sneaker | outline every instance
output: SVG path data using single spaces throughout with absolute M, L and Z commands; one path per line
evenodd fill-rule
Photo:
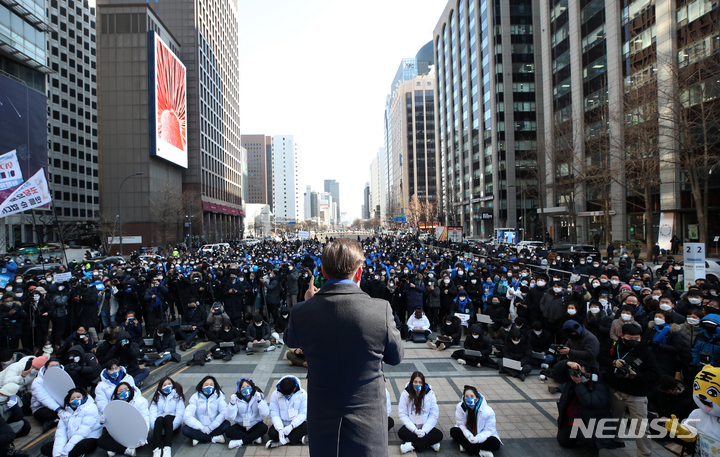
M 465 365 L 466 363 L 467 362 L 463 359 L 457 359 L 457 363 L 461 365 Z
M 172 451 L 172 450 L 171 446 L 165 446 L 163 449 L 162 453 L 162 457 L 171 457 Z M 154 454 L 153 457 L 155 457 Z
M 107 451 L 107 453 L 108 457 L 113 457 L 117 454 L 116 453 L 111 451 Z
M 559 387 L 555 386 L 548 386 L 548 392 L 552 394 L 559 393 L 561 393 L 561 389 Z
M 445 347 L 444 343 L 442 343 L 437 347 L 438 348 L 436 349 L 441 351 L 445 349 Z
M 465 452 L 465 448 L 461 445 L 459 445 L 459 451 L 461 452 Z
M 414 451 L 414 448 L 411 442 L 407 442 L 405 443 L 400 445 L 400 449 L 403 454 L 413 451 Z
M 435 344 L 430 340 L 427 340 L 426 343 L 428 347 L 434 350 L 438 349 L 437 348 Z
M 225 442 L 225 437 L 222 435 L 218 435 L 213 437 L 212 438 L 212 443 L 224 444 Z
M 481 363 L 477 363 L 477 368 L 481 368 L 482 367 Z
M 199 442 L 198 440 L 193 439 L 192 442 L 192 446 L 196 446 Z
M 541 368 L 545 370 L 545 369 L 549 369 L 549 365 L 546 363 L 542 363 L 541 366 Z
M 162 450 L 159 448 L 155 448 L 152 453 L 152 457 L 162 457 Z
M 435 444 L 430 447 L 436 452 L 439 452 L 440 450 L 441 442 L 440 444 L 439 442 Z
M 270 346 L 264 350 L 266 351 L 264 352 L 271 352 L 276 350 L 276 347 L 274 346 Z
M 235 449 L 240 447 L 243 445 L 243 441 L 241 440 L 230 440 L 228 444 L 228 449 Z
M 266 449 L 271 449 L 276 448 L 281 446 L 281 443 L 278 441 L 269 440 L 265 445 Z
M 494 452 L 481 450 L 480 452 L 479 450 L 479 456 L 482 457 L 494 457 L 494 454 L 492 453 Z
M 522 373 L 518 375 L 518 378 L 522 381 L 524 382 L 526 378 L 526 374 L 524 373 Z
M 126 448 L 124 454 L 131 457 L 136 457 L 136 449 L 134 448 Z
M 301 438 L 301 442 L 304 446 L 305 445 L 308 443 L 308 437 L 309 436 L 305 435 Z
M 262 444 L 262 437 L 259 438 L 252 442 L 259 445 Z

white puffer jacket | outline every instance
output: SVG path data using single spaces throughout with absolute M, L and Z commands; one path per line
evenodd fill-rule
M 44 383 L 44 376 L 46 368 L 42 366 L 31 386 L 32 397 L 30 406 L 33 413 L 43 407 L 45 407 L 54 411 L 62 408 L 62 406 L 55 401 L 45 388 Z
M 27 362 L 35 358 L 34 356 L 26 356 L 11 365 L 0 373 L 0 388 L 1 388 L 10 383 L 14 383 L 19 385 L 21 391 L 32 388 L 30 387 L 36 377 L 37 373 L 33 368 L 26 377 L 22 377 L 22 373 L 25 369 Z
M 95 401 L 88 395 L 86 402 L 74 410 L 69 406 L 64 409 L 63 417 L 59 420 L 55 436 L 53 451 L 53 456 L 69 455 L 70 451 L 81 441 L 85 439 L 92 438 L 96 439 L 100 437 L 102 433 L 102 426 L 99 420 L 99 413 Z
M 212 431 L 220 426 L 225 419 L 225 413 L 227 406 L 225 399 L 225 394 L 216 390 L 213 394 L 207 397 L 201 392 L 196 392 L 190 399 L 189 403 L 184 412 L 184 424 L 196 430 L 202 430 L 204 426 L 209 426 Z
M 125 372 L 123 367 L 122 371 L 125 375 L 115 383 L 110 379 L 107 373 L 107 369 L 103 370 L 100 376 L 101 380 L 97 385 L 95 391 L 95 397 L 99 412 L 103 414 L 105 407 L 111 400 L 112 394 L 119 383 L 126 382 L 132 386 L 136 391 L 137 388 L 133 377 Z
M 496 428 L 496 419 L 494 411 L 483 398 L 480 406 L 477 410 L 477 423 L 476 428 L 477 432 L 474 436 L 477 438 L 477 443 L 483 443 L 491 436 L 495 436 L 499 441 L 500 438 Z M 467 429 L 466 425 L 467 419 L 467 413 L 463 407 L 462 401 L 457 404 L 455 414 L 456 426 L 460 428 L 466 438 L 470 439 L 473 435 L 471 431 Z
M 421 428 L 426 434 L 432 430 L 437 423 L 439 416 L 439 410 L 435 394 L 430 385 L 426 383 L 426 389 L 421 408 L 420 418 L 417 422 L 421 422 L 421 424 L 416 424 L 416 414 L 414 404 L 408 392 L 408 388 L 414 388 L 408 383 L 402 393 L 398 403 L 398 414 L 401 421 L 406 428 L 412 432 L 418 429 L 418 425 L 422 425 Z
M 227 409 L 225 417 L 227 421 L 234 421 L 240 425 L 244 425 L 246 419 L 248 424 L 246 427 L 248 429 L 263 421 L 269 414 L 269 407 L 264 395 L 259 392 L 254 393 L 247 402 L 242 396 L 235 394 L 238 399 L 234 402 L 232 397 Z
M 291 376 L 284 376 L 280 381 L 287 378 L 292 378 L 296 380 L 297 389 L 288 400 L 277 390 L 273 391 L 270 397 L 270 403 L 269 410 L 271 419 L 276 430 L 280 430 L 286 426 L 291 424 L 295 429 L 307 420 L 307 394 L 305 390 L 301 388 L 298 378 Z M 295 411 L 295 417 L 291 419 L 289 413 L 290 409 Z
M 177 429 L 182 425 L 185 408 L 184 400 L 173 389 L 172 393 L 166 395 L 160 394 L 157 402 L 152 402 L 149 407 L 150 421 L 149 425 L 151 430 L 153 429 L 157 418 L 172 415 L 174 416 L 173 425 L 173 430 Z

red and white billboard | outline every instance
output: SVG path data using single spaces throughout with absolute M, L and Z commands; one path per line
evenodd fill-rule
M 187 105 L 186 86 L 186 68 L 179 59 L 159 37 L 154 31 L 148 31 L 149 46 L 150 84 L 150 96 L 151 154 L 183 167 L 187 169 L 188 164 L 187 143 L 187 128 L 186 109 Z

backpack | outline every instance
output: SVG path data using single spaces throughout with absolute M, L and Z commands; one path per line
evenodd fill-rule
M 198 350 L 190 361 L 187 362 L 187 366 L 204 366 L 208 355 L 208 351 L 204 350 Z

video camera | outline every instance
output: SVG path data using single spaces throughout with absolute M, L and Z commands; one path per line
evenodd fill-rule
M 557 355 L 559 354 L 559 350 L 565 348 L 566 346 L 562 344 L 551 344 L 549 349 L 548 351 L 550 354 Z

